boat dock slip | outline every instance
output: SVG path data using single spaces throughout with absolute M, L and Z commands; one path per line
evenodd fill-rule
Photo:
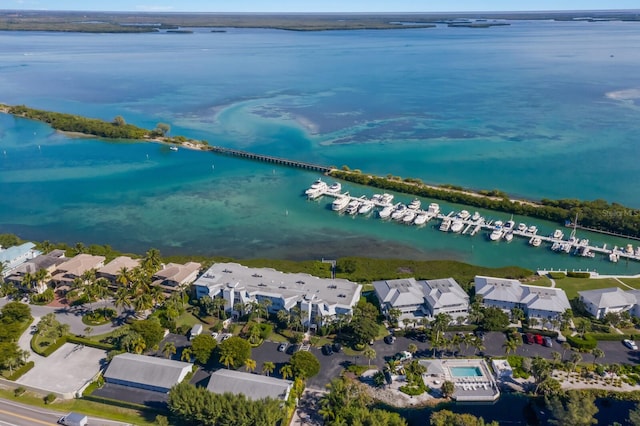
M 535 248 L 543 244 L 558 253 L 565 253 L 580 257 L 592 258 L 598 255 L 608 257 L 609 261 L 629 260 L 640 261 L 640 247 L 634 247 L 628 243 L 626 247 L 609 249 L 606 244 L 600 247 L 589 244 L 589 240 L 576 238 L 574 228 L 569 238 L 565 240 L 563 232 L 559 229 L 549 236 L 538 235 L 538 228 L 533 225 L 528 227 L 522 222 L 516 227 L 513 218 L 505 222 L 498 220 L 486 220 L 476 211 L 472 216 L 466 209 L 459 212 L 452 211 L 445 215 L 441 213 L 438 203 L 430 203 L 428 210 L 420 209 L 420 200 L 414 200 L 411 204 L 393 203 L 393 194 L 374 194 L 370 200 L 363 196 L 357 197 L 341 191 L 340 183 L 330 185 L 318 178 L 305 192 L 308 199 L 313 200 L 326 196 L 336 198 L 332 203 L 332 210 L 342 214 L 367 216 L 375 212 L 377 217 L 403 224 L 420 228 L 434 217 L 441 222 L 433 226 L 443 232 L 465 235 L 472 237 L 484 229 L 486 240 L 495 243 L 503 242 L 507 244 L 516 237 L 526 239 L 531 247 Z
M 316 171 L 323 173 L 327 173 L 333 168 L 316 164 L 293 160 L 268 155 L 258 154 L 240 150 L 216 146 L 211 146 L 211 151 L 221 154 L 245 158 L 265 162 L 273 163 L 286 166 Z

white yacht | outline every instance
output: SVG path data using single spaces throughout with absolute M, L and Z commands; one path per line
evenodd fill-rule
M 429 217 L 427 212 L 423 211 L 419 213 L 418 214 L 414 220 L 414 224 L 418 226 L 424 225 L 427 221 Z
M 529 244 L 533 246 L 534 247 L 538 247 L 541 245 L 542 241 L 543 240 L 539 237 L 537 236 L 530 238 Z
M 358 211 L 358 213 L 364 215 L 368 214 L 372 211 L 374 206 L 374 202 L 371 200 L 365 200 L 361 205 Z
M 328 187 L 327 192 L 331 193 L 332 194 L 336 194 L 340 192 L 342 188 L 341 189 L 341 185 L 339 182 L 335 182 L 330 186 Z
M 558 251 L 562 250 L 562 243 L 557 241 L 553 243 L 551 249 L 553 251 Z
M 451 219 L 447 217 L 448 218 L 444 218 L 439 228 L 439 230 L 444 232 L 448 232 L 451 226 Z
M 308 189 L 305 191 L 305 195 L 306 193 L 308 199 L 315 199 L 323 195 L 323 190 L 319 189 Z
M 633 254 L 634 252 L 634 250 L 632 244 L 627 244 L 625 251 L 628 254 Z
M 471 217 L 471 220 L 475 222 L 480 220 L 481 218 L 481 216 L 479 212 L 477 211 L 475 211 Z
M 562 239 L 564 235 L 563 232 L 559 229 L 557 229 L 553 232 L 552 237 L 554 239 Z
M 520 232 L 525 232 L 527 229 L 527 225 L 524 223 L 519 223 L 517 229 Z
M 391 218 L 395 220 L 400 220 L 403 218 L 407 211 L 407 206 L 404 204 L 400 204 L 391 215 Z
M 394 205 L 388 205 L 383 208 L 378 214 L 381 219 L 385 219 L 389 218 L 395 209 L 397 208 L 398 204 Z
M 536 234 L 538 231 L 537 227 L 534 225 L 532 225 L 527 228 L 527 232 L 531 234 Z
M 497 241 L 501 239 L 503 235 L 503 225 L 502 221 L 496 221 L 495 224 L 494 228 L 489 237 L 491 241 Z
M 309 195 L 323 192 L 323 191 L 327 190 L 328 187 L 326 183 L 320 179 L 317 179 L 305 192 L 305 194 L 309 196 Z
M 506 232 L 512 232 L 515 226 L 515 222 L 511 219 L 504 224 L 504 231 Z
M 506 240 L 504 241 L 511 242 L 513 239 L 513 232 L 511 231 L 509 232 L 505 232 L 503 236 L 503 238 Z
M 348 192 L 345 193 L 337 197 L 332 203 L 332 210 L 337 211 L 341 211 L 347 207 L 350 201 L 350 197 Z
M 412 224 L 414 221 L 418 213 L 413 209 L 408 208 L 406 214 L 402 217 L 402 221 L 406 224 Z
M 414 210 L 418 210 L 421 206 L 421 202 L 419 199 L 415 198 L 408 206 L 408 208 Z
M 464 220 L 468 219 L 471 215 L 470 214 L 467 210 L 461 210 L 457 215 L 458 218 Z
M 358 213 L 360 207 L 361 201 L 362 200 L 356 199 L 352 199 L 348 204 L 346 209 L 346 213 L 350 215 L 354 215 Z
M 169 149 L 173 151 L 178 151 L 178 147 L 174 146 L 171 146 Z
M 381 204 L 391 204 L 394 198 L 394 195 L 386 193 L 383 193 L 381 196 L 380 200 Z
M 456 233 L 457 233 L 461 232 L 464 226 L 464 224 L 463 220 L 459 219 L 454 219 L 451 224 L 450 231 Z
M 570 253 L 570 252 L 572 248 L 572 244 L 569 242 L 565 242 L 562 248 L 565 253 Z
M 431 203 L 428 208 L 427 212 L 432 215 L 432 217 L 436 216 L 439 214 L 440 210 L 439 204 L 435 203 Z

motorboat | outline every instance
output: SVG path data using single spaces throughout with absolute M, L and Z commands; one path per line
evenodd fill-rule
M 504 237 L 505 241 L 510 242 L 513 240 L 513 233 L 512 231 L 510 232 L 504 232 L 503 239 Z
M 326 183 L 320 179 L 317 179 L 305 192 L 306 195 L 309 196 L 316 194 L 322 193 L 323 191 L 327 190 L 328 187 Z M 315 195 L 316 198 L 319 195 Z
M 402 221 L 407 224 L 412 224 L 414 221 L 417 215 L 417 212 L 413 209 L 409 209 L 408 207 L 406 214 L 402 217 Z
M 589 247 L 587 246 L 583 246 L 578 250 L 577 254 L 578 254 L 583 257 L 595 258 L 595 253 L 591 251 Z
M 394 195 L 386 193 L 383 193 L 381 196 L 380 200 L 381 204 L 391 204 L 394 198 Z
M 520 232 L 525 232 L 527 229 L 527 225 L 524 223 L 519 223 L 517 229 Z
M 565 243 L 564 243 L 562 248 L 565 253 L 570 253 L 571 250 L 573 246 L 572 243 L 568 242 L 567 242 Z
M 308 199 L 315 199 L 323 195 L 323 190 L 319 189 L 308 189 L 305 191 L 305 195 L 306 193 Z
M 327 192 L 331 193 L 332 194 L 336 194 L 340 192 L 342 188 L 341 189 L 341 185 L 339 182 L 335 182 L 330 186 L 328 187 Z
M 389 218 L 394 211 L 398 206 L 400 204 L 395 204 L 397 205 L 388 205 L 383 208 L 378 214 L 381 219 L 385 219 Z
M 358 213 L 361 204 L 361 200 L 357 199 L 352 199 L 348 204 L 345 212 L 350 215 L 354 215 Z
M 527 232 L 531 234 L 536 234 L 538 231 L 537 227 L 534 225 L 532 225 L 528 227 Z
M 428 208 L 427 212 L 433 216 L 437 216 L 439 214 L 440 210 L 439 204 L 437 203 L 431 203 Z
M 511 219 L 504 224 L 504 231 L 506 232 L 512 232 L 515 226 L 515 222 Z
M 625 250 L 627 254 L 633 254 L 634 252 L 634 250 L 632 244 L 627 244 L 626 248 Z
M 461 232 L 464 226 L 464 224 L 463 220 L 459 219 L 454 219 L 451 224 L 450 231 L 456 233 L 457 233 Z
M 501 239 L 503 235 L 504 231 L 503 230 L 502 223 L 503 222 L 497 221 L 495 226 L 493 230 L 489 236 L 490 241 L 497 241 Z
M 367 201 L 363 201 L 359 208 L 358 213 L 364 215 L 369 214 L 373 209 L 374 205 L 373 201 L 369 200 L 365 200 Z
M 464 220 L 468 219 L 471 215 L 470 214 L 467 210 L 461 210 L 457 215 L 458 218 Z
M 439 230 L 444 232 L 448 232 L 451 226 L 451 219 L 447 217 L 446 219 L 445 217 L 440 225 Z
M 401 220 L 404 216 L 406 214 L 407 206 L 404 204 L 399 204 L 395 210 L 391 215 L 391 218 L 395 220 Z
M 557 241 L 553 243 L 551 249 L 553 251 L 560 251 L 562 248 L 562 243 Z
M 350 197 L 348 192 L 345 193 L 337 197 L 332 203 L 332 210 L 335 211 L 341 211 L 345 209 L 348 205 L 350 201 Z
M 471 217 L 471 220 L 475 222 L 480 220 L 482 218 L 479 212 L 477 211 L 475 211 Z
M 611 252 L 609 256 L 609 260 L 614 263 L 617 263 L 619 259 L 619 254 L 615 252 Z
M 560 229 L 556 229 L 553 233 L 551 237 L 554 239 L 558 239 L 558 240 L 562 239 L 564 235 L 562 231 Z
M 408 206 L 409 209 L 416 210 L 420 209 L 421 205 L 421 201 L 417 198 L 413 200 L 412 201 Z
M 424 225 L 427 221 L 428 221 L 429 217 L 427 212 L 421 211 L 423 212 L 418 213 L 414 221 L 414 224 L 418 226 Z
M 542 240 L 540 237 L 536 236 L 537 237 L 532 237 L 528 243 L 534 247 L 538 247 L 541 245 L 542 241 Z
M 178 151 L 178 147 L 174 146 L 170 146 L 172 147 L 168 148 L 172 151 Z

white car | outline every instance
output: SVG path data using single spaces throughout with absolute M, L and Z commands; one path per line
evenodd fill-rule
M 628 348 L 632 350 L 638 350 L 638 348 L 635 342 L 635 341 L 628 339 L 624 339 L 623 342 L 624 345 Z

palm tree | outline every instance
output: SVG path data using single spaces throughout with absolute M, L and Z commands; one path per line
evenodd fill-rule
M 84 333 L 85 337 L 89 338 L 90 335 L 93 331 L 93 327 L 89 326 L 88 326 L 84 328 Z
M 290 321 L 290 314 L 286 309 L 282 309 L 277 312 L 276 317 L 278 321 L 278 322 L 288 325 Z
M 123 307 L 131 308 L 132 304 L 132 293 L 129 288 L 121 287 L 116 292 L 114 300 L 114 306 L 117 308 L 125 308 Z
M 605 356 L 604 351 L 603 351 L 599 348 L 595 347 L 597 348 L 592 349 L 592 351 L 591 352 L 594 357 L 593 365 L 595 368 L 596 360 L 599 358 L 601 358 Z
M 130 269 L 129 269 L 125 266 L 123 266 L 119 271 L 117 276 L 116 277 L 115 282 L 120 285 L 124 287 L 128 287 L 132 281 L 132 273 Z
M 563 349 L 562 356 L 562 358 L 560 359 L 564 360 L 566 351 L 571 349 L 571 345 L 567 342 L 563 342 L 561 345 Z
M 268 298 L 264 298 L 260 303 L 263 308 L 263 311 L 265 315 L 265 319 L 268 319 L 269 308 L 272 304 L 272 300 Z
M 373 361 L 376 357 L 377 355 L 376 351 L 371 347 L 369 346 L 364 349 L 363 354 L 368 360 L 368 365 L 370 366 L 372 359 Z
M 285 364 L 279 371 L 285 381 L 288 377 L 292 377 L 293 375 L 293 370 L 291 365 L 289 364 Z
M 152 248 L 146 254 L 141 263 L 143 269 L 149 273 L 149 275 L 153 275 L 160 270 L 162 264 L 159 250 Z
M 177 350 L 175 344 L 172 342 L 166 342 L 163 348 L 163 352 L 166 358 L 171 358 L 171 356 L 176 354 Z
M 518 347 L 517 342 L 513 339 L 507 339 L 503 345 L 503 349 L 504 348 L 507 355 L 513 352 L 515 353 Z
M 412 343 L 408 345 L 408 347 L 407 351 L 411 353 L 412 355 L 416 353 L 418 350 L 418 346 Z
M 571 363 L 575 365 L 576 366 L 582 361 L 582 357 L 579 353 L 575 352 L 571 354 Z M 575 367 L 574 368 L 575 370 Z
M 559 364 L 562 359 L 562 357 L 560 353 L 556 351 L 553 351 L 552 354 L 552 358 L 555 365 Z
M 244 362 L 245 368 L 247 372 L 251 372 L 255 370 L 257 364 L 255 360 L 251 359 L 246 359 Z
M 181 361 L 184 361 L 189 362 L 191 359 L 192 353 L 192 349 L 188 347 L 186 348 L 184 348 L 181 355 Z
M 38 290 L 40 290 L 40 287 L 43 286 L 46 282 L 49 275 L 48 271 L 45 269 L 40 269 L 34 274 L 34 278 L 38 287 Z
M 220 362 L 227 367 L 228 370 L 229 368 L 229 366 L 235 363 L 235 357 L 230 353 L 224 353 L 226 354 L 222 354 L 220 358 Z
M 133 343 L 133 348 L 135 353 L 138 354 L 142 354 L 146 348 L 146 343 L 143 337 L 139 336 Z
M 275 365 L 274 363 L 270 361 L 267 361 L 263 363 L 262 371 L 268 376 L 275 370 Z
M 220 318 L 220 312 L 223 311 L 226 302 L 225 299 L 218 297 L 212 299 L 212 309 L 216 312 L 216 316 L 219 320 Z

